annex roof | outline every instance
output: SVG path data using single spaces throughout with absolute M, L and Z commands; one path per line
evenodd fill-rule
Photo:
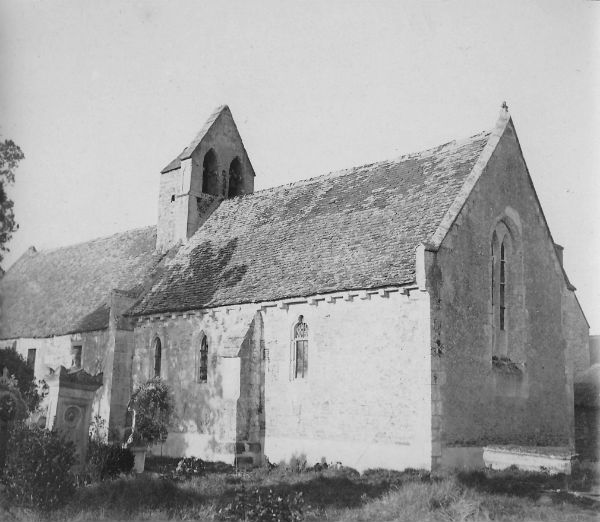
M 189 310 L 232 304 L 267 301 L 337 291 L 409 284 L 415 282 L 415 251 L 417 246 L 431 238 L 448 212 L 485 147 L 491 133 L 484 132 L 461 141 L 454 141 L 423 152 L 403 156 L 397 159 L 358 167 L 224 201 L 167 265 L 161 278 L 132 310 L 133 315 Z
M 156 268 L 162 256 L 155 254 L 156 226 L 133 230 L 75 245 L 39 252 L 31 248 L 9 269 L 0 281 L 0 340 L 24 337 L 46 337 L 77 332 L 100 330 L 107 327 L 109 318 L 108 297 L 114 288 L 136 296 L 142 291 L 144 281 Z

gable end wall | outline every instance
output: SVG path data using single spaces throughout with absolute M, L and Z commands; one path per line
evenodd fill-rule
M 443 411 L 440 432 L 443 453 L 455 446 L 479 447 L 488 444 L 573 445 L 572 354 L 587 334 L 587 326 L 571 306 L 568 314 L 564 304 L 569 298 L 564 279 L 553 245 L 526 170 L 512 125 L 508 125 L 496 149 L 437 253 L 435 264 L 428 277 L 432 293 L 432 342 L 440 353 L 433 365 L 443 370 L 445 381 L 440 387 Z M 499 389 L 497 372 L 492 367 L 491 234 L 497 219 L 506 214 L 514 216 L 520 222 L 523 259 L 523 286 L 517 290 L 521 320 L 507 326 L 517 329 L 508 345 L 509 354 L 524 364 L 523 378 L 516 393 L 506 393 Z

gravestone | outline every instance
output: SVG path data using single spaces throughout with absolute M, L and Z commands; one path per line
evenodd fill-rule
M 88 446 L 88 435 L 93 401 L 97 390 L 103 384 L 103 374 L 91 375 L 81 368 L 74 368 L 67 370 L 63 365 L 57 370 L 52 372 L 44 378 L 49 387 L 48 400 L 48 410 L 45 427 L 50 430 L 54 429 L 61 431 L 65 438 L 75 443 L 78 466 L 82 466 L 86 458 Z

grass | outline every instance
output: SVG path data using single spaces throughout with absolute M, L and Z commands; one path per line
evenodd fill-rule
M 239 473 L 225 465 L 212 465 L 200 476 L 184 479 L 172 477 L 173 463 L 168 458 L 148 461 L 149 472 L 139 476 L 128 476 L 79 488 L 68 505 L 52 513 L 40 513 L 8 505 L 0 500 L 0 520 L 66 521 L 79 522 L 90 520 L 194 520 L 223 521 L 223 509 L 237 498 L 243 489 L 252 500 L 256 490 L 261 494 L 271 490 L 276 497 L 287 498 L 302 493 L 304 521 L 430 521 L 435 522 L 472 521 L 519 521 L 523 520 L 566 521 L 598 521 L 599 505 L 590 500 L 578 498 L 558 491 L 576 485 L 581 488 L 588 488 L 598 483 L 598 476 L 586 470 L 572 478 L 512 470 L 500 472 L 485 471 L 431 476 L 427 472 L 411 471 L 370 470 L 361 475 L 348 468 L 315 470 L 260 469 Z

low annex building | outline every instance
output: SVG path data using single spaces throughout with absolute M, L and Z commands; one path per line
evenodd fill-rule
M 98 410 L 118 432 L 124 428 L 127 399 L 133 386 L 157 375 L 172 386 L 177 411 L 163 453 L 242 463 L 276 462 L 293 458 L 344 463 L 355 468 L 427 468 L 480 463 L 483 446 L 496 444 L 574 447 L 573 378 L 580 352 L 587 349 L 589 327 L 562 265 L 562 247 L 554 243 L 535 192 L 508 110 L 504 106 L 494 129 L 425 151 L 254 193 L 255 174 L 228 107 L 216 110 L 194 141 L 161 172 L 158 226 L 53 251 L 26 253 L 0 280 L 0 339 L 25 355 L 37 348 L 36 375 L 43 373 L 43 365 L 64 364 L 74 347 L 81 346 L 82 365 L 89 371 L 104 371 L 105 384 L 98 394 Z

